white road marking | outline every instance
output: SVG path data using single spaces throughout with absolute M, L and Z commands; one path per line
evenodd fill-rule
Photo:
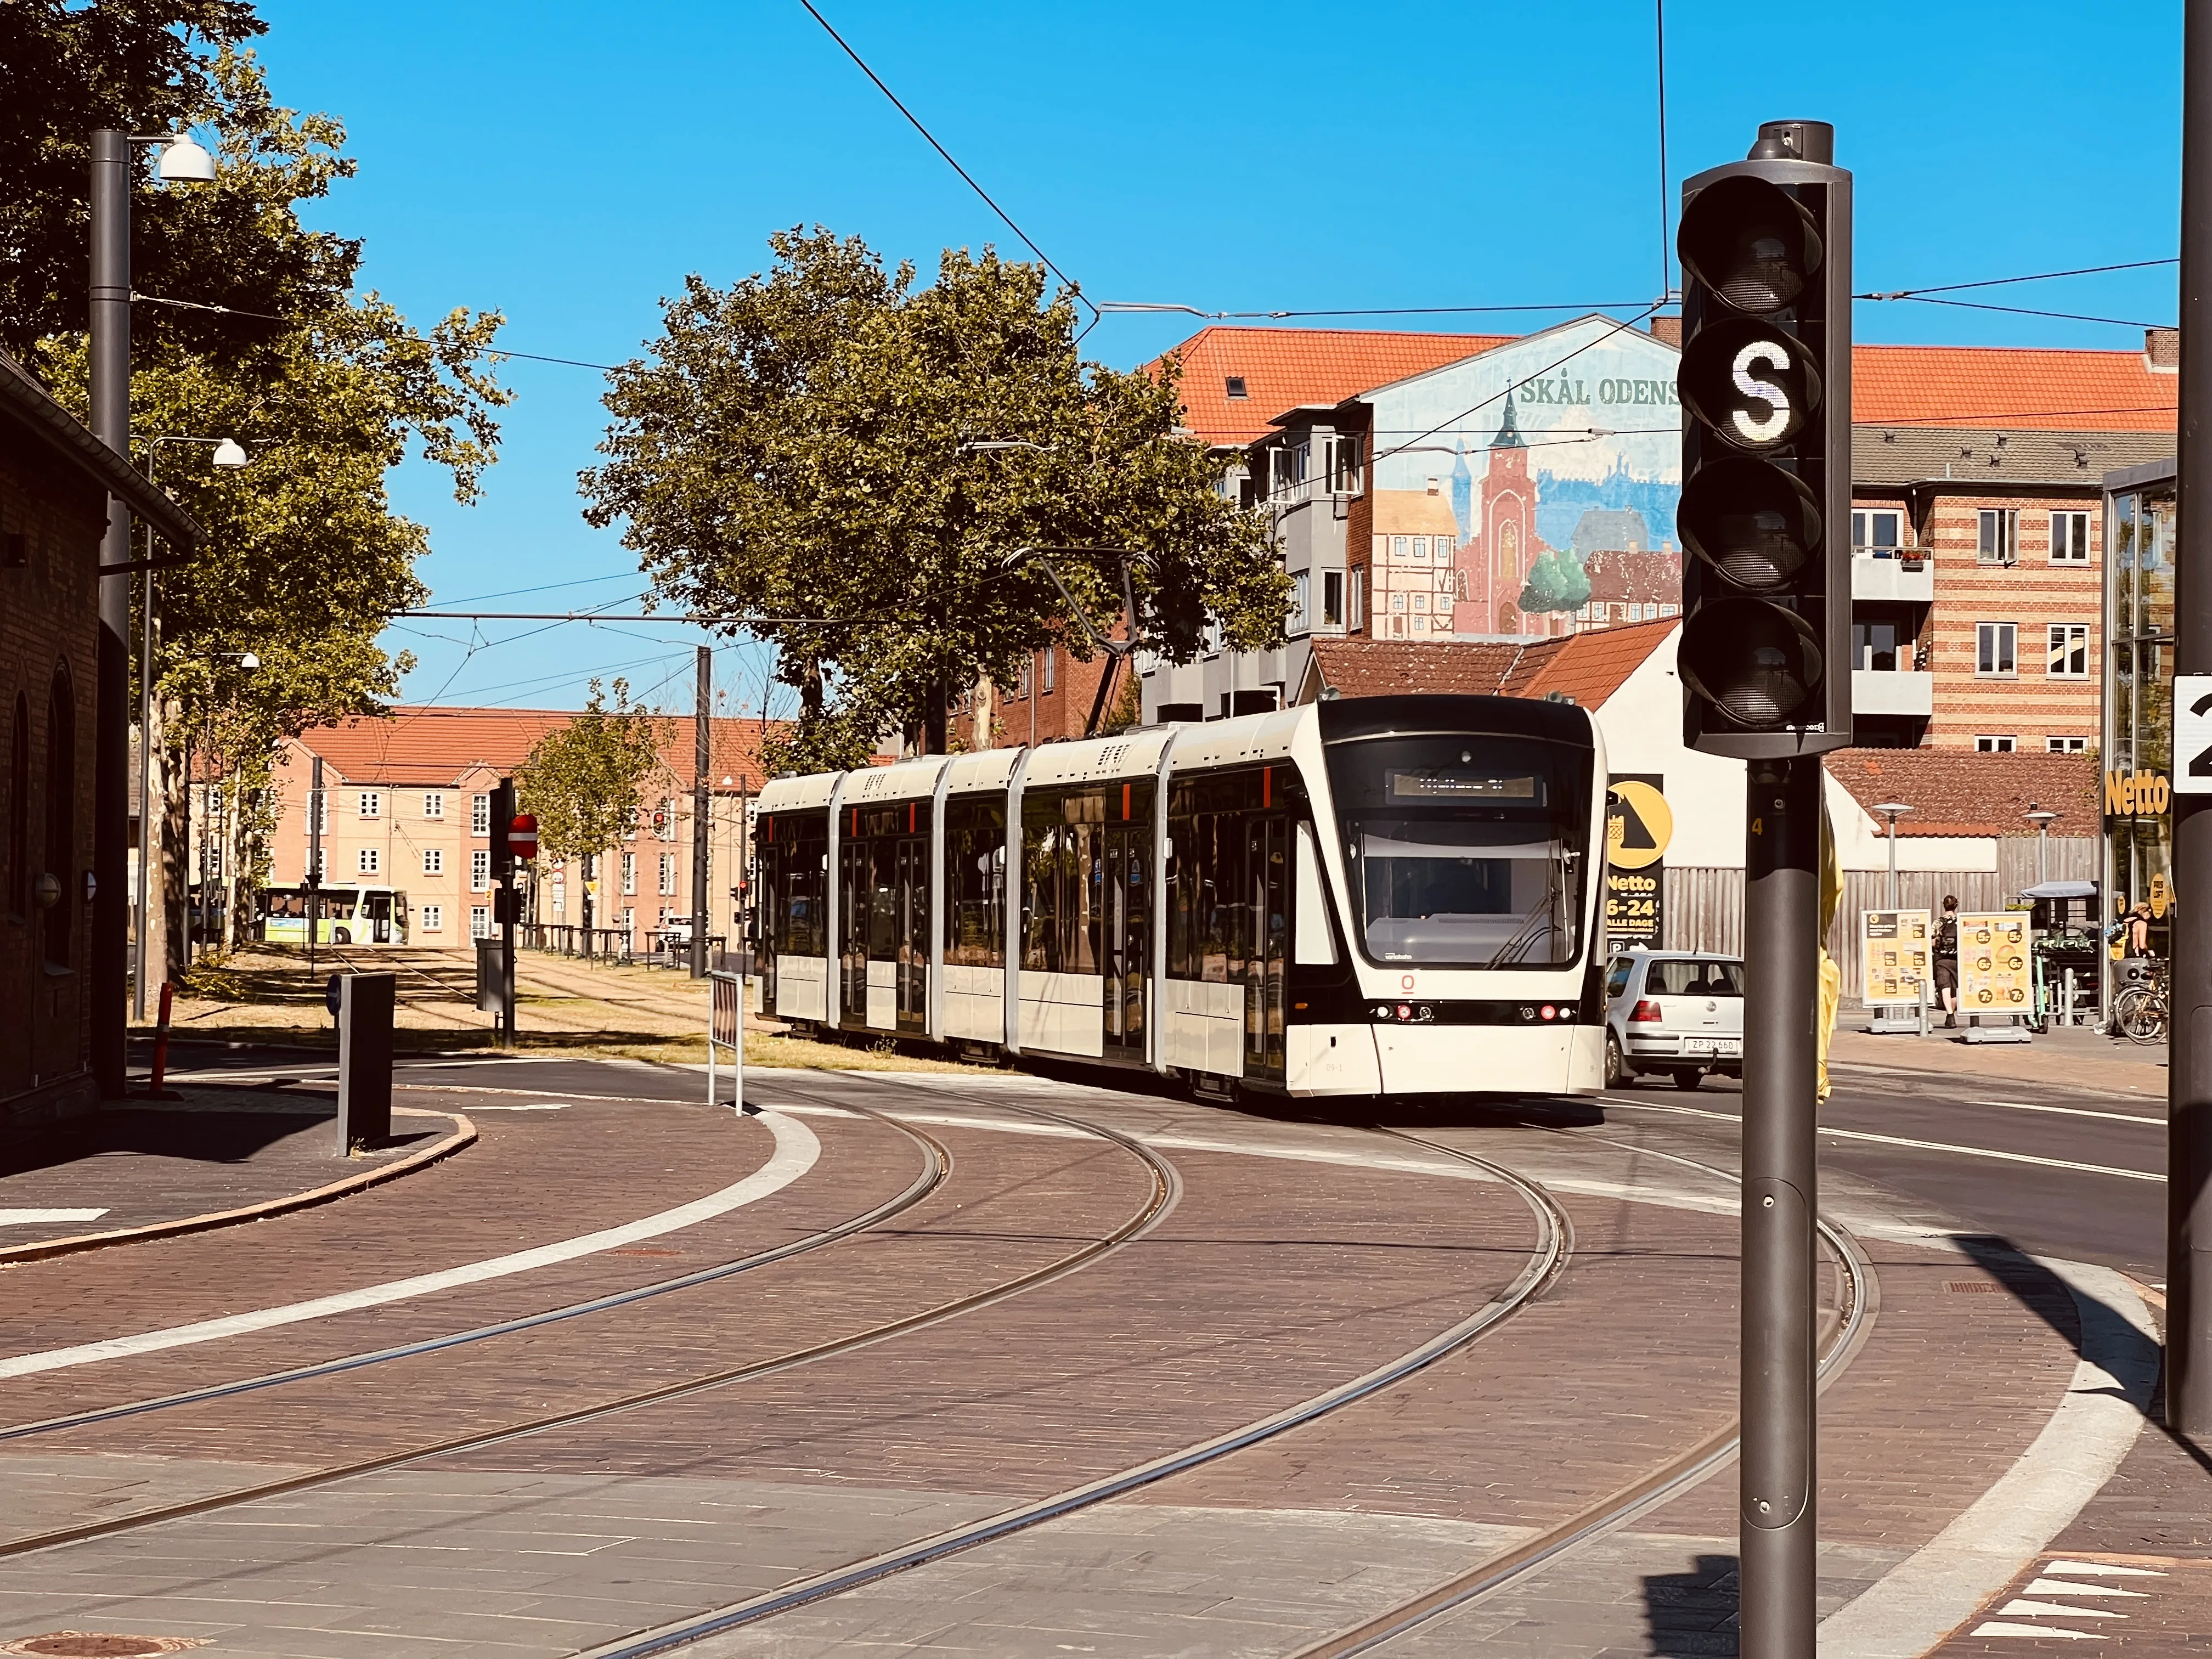
M 1917 1659 L 2011 1582 L 2112 1479 L 2141 1431 L 2159 1364 L 2158 1334 L 2144 1304 L 2123 1276 L 2108 1268 L 2037 1257 L 2038 1262 L 2067 1285 L 2081 1318 L 2080 1358 L 2069 1387 L 2034 1441 L 2006 1473 L 1932 1540 L 1821 1624 L 1818 1636 L 1822 1659 Z M 1992 1620 L 1972 1632 L 2101 1640 L 2094 1632 Z M 2083 1616 L 2092 1610 L 2069 1608 L 2069 1616 Z
M 2062 1628 L 1992 1620 L 1978 1625 L 1971 1633 L 1974 1636 L 2014 1636 L 2055 1639 L 2101 1640 L 2105 1638 L 2105 1632 L 2073 1631 Z
M 0 1208 L 0 1225 L 24 1225 L 67 1222 L 82 1222 L 95 1220 L 109 1212 L 106 1206 L 93 1208 Z
M 493 1111 L 523 1112 L 544 1112 L 568 1109 L 571 1103 L 561 1102 L 548 1102 L 531 1103 L 471 1103 L 468 1109 L 471 1112 Z
M 2021 1102 L 1978 1100 L 1965 1102 L 1966 1104 L 2049 1114 L 2061 1115 L 2165 1127 L 2168 1124 L 2166 1118 Z
M 2125 1619 L 2127 1614 L 2105 1609 L 2076 1607 L 2046 1601 L 2014 1598 L 1996 1611 L 2002 1616 L 2018 1616 L 2036 1617 L 2051 1615 L 2080 1619 Z
M 2168 1575 L 2160 1571 L 2122 1565 L 2063 1560 L 2054 1560 L 2045 1564 L 2039 1571 L 2044 1574 L 2093 1577 L 2165 1577 Z M 2112 1593 L 2137 1594 L 2134 1592 L 2115 1591 Z M 2083 1593 L 2089 1593 L 2089 1587 L 2084 1587 Z
M 680 1230 L 760 1200 L 791 1184 L 813 1167 L 822 1152 L 819 1141 L 806 1126 L 780 1112 L 763 1111 L 757 1119 L 774 1136 L 775 1151 L 764 1165 L 740 1181 L 688 1203 L 610 1228 L 512 1254 L 313 1299 L 68 1347 L 0 1358 L 0 1379 L 54 1370 L 228 1338 L 420 1297 L 577 1259 Z
M 1826 1137 L 2112 1176 L 2163 1184 L 2166 1178 L 2161 1174 L 2011 1152 L 1832 1127 L 1823 1124 L 1817 1132 Z M 1741 1115 L 1603 1097 L 1600 1103 L 1648 1111 L 1690 1115 L 1741 1125 Z
M 2148 1593 L 2111 1585 L 2087 1583 L 2039 1577 L 2024 1588 L 2022 1594 L 2029 1595 L 2057 1594 L 2061 1595 L 2093 1596 L 2116 1596 L 2145 1600 Z

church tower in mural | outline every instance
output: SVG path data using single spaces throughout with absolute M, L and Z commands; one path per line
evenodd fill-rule
M 1473 489 L 1473 533 L 1461 551 L 1461 591 L 1476 604 L 1481 631 L 1513 635 L 1527 631 L 1518 603 L 1531 563 L 1545 550 L 1535 531 L 1536 492 L 1528 468 L 1528 453 L 1509 395 L 1499 428 L 1486 452 L 1485 471 Z M 1455 507 L 1460 486 L 1455 470 Z M 1540 619 L 1535 631 L 1547 631 Z

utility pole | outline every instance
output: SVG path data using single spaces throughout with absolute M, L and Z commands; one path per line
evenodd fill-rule
M 130 584 L 126 579 L 109 578 L 98 581 L 94 833 L 88 979 L 93 1064 L 100 1093 L 109 1099 L 124 1096 L 129 1014 L 125 996 L 128 971 L 129 662 Z M 91 241 L 89 330 L 91 429 L 126 463 L 130 454 L 131 384 L 130 208 L 133 161 L 129 133 L 104 128 L 93 133 L 89 201 Z M 120 498 L 111 496 L 99 560 L 103 568 L 131 562 L 131 510 Z M 82 902 L 76 883 L 65 879 L 64 904 Z
M 2174 788 L 2172 866 L 2179 912 L 2174 928 L 2169 1079 L 2166 1419 L 2168 1428 L 2201 1447 L 2212 1446 L 2212 797 L 2198 792 L 2194 756 L 2177 751 L 2168 760 Z M 2194 3 L 2184 8 L 2184 90 L 2179 282 L 2181 342 L 2176 580 L 2175 730 L 2203 707 L 2212 673 L 2212 358 L 2201 355 L 2212 334 L 2212 17 Z
M 311 981 L 315 970 L 319 917 L 322 865 L 321 836 L 325 805 L 324 761 L 319 755 L 313 759 L 308 810 L 308 852 L 305 883 L 307 914 L 307 929 Z M 190 812 L 189 749 L 187 752 L 187 823 Z M 188 858 L 190 837 L 186 836 Z
M 692 820 L 692 879 L 691 883 L 690 973 L 693 979 L 705 978 L 709 968 L 707 938 L 708 926 L 711 780 L 711 713 L 713 690 L 713 653 L 710 646 L 697 647 L 695 726 L 695 781 Z

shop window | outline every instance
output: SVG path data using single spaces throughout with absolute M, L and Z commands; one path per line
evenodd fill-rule
M 2014 678 L 2017 672 L 2016 658 L 2017 625 L 2011 623 L 1984 623 L 1978 624 L 1978 647 L 1977 675 L 1984 678 Z

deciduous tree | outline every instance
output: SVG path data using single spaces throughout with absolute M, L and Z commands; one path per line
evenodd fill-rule
M 634 829 L 645 783 L 660 766 L 661 716 L 630 702 L 626 680 L 613 681 L 614 707 L 607 708 L 602 683 L 593 678 L 585 710 L 573 720 L 540 738 L 515 775 L 519 798 L 538 819 L 541 859 L 557 860 L 597 857 L 617 843 Z M 592 925 L 591 895 L 586 888 L 584 926 Z

